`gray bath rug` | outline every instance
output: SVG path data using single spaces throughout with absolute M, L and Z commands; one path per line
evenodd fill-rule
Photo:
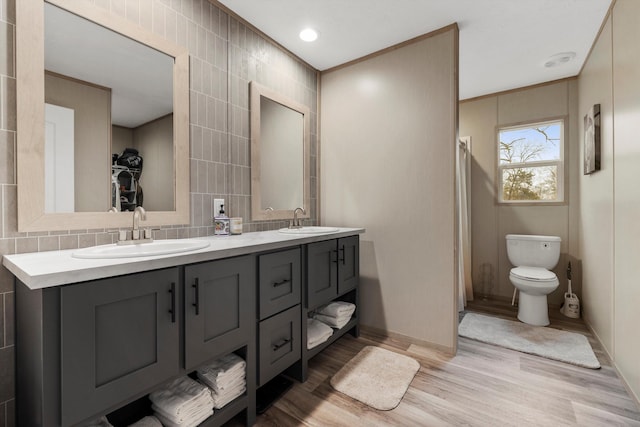
M 471 313 L 467 313 L 459 325 L 458 332 L 460 336 L 526 353 L 535 355 L 587 368 L 598 369 L 600 365 L 586 337 L 580 334 L 544 327 L 528 325 L 517 321 L 508 320 Z
M 420 366 L 419 362 L 410 357 L 377 347 L 367 346 L 348 362 L 331 378 L 330 383 L 334 389 L 378 410 L 391 410 L 399 404 Z

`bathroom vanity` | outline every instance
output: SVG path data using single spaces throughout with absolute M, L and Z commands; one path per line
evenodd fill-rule
M 332 233 L 291 235 L 272 231 L 225 237 L 209 237 L 198 239 L 210 243 L 206 248 L 176 254 L 114 259 L 76 259 L 73 250 L 4 256 L 4 264 L 16 277 L 16 411 L 19 425 L 78 425 L 106 414 L 113 423 L 132 422 L 150 413 L 149 393 L 178 376 L 193 374 L 197 368 L 217 358 L 233 352 L 246 359 L 247 389 L 245 394 L 218 411 L 201 425 L 218 426 L 244 411 L 248 426 L 255 421 L 256 389 L 283 372 L 300 381 L 306 381 L 308 360 L 347 332 L 358 336 L 358 307 L 351 321 L 320 346 L 306 350 L 306 318 L 319 306 L 338 299 L 358 304 L 359 235 L 364 229 L 341 228 Z

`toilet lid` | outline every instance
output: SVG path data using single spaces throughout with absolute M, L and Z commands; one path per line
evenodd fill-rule
M 552 272 L 544 268 L 534 267 L 521 266 L 512 269 L 511 274 L 517 277 L 528 280 L 543 281 L 552 281 L 556 279 L 556 275 Z

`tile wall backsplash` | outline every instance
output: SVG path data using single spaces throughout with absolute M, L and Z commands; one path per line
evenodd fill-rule
M 178 44 L 188 47 L 190 54 L 190 110 L 191 224 L 166 228 L 156 231 L 156 238 L 179 238 L 212 235 L 213 198 L 225 198 L 228 216 L 243 216 L 245 232 L 275 229 L 286 225 L 286 221 L 252 222 L 250 212 L 250 157 L 249 82 L 254 80 L 308 106 L 312 112 L 311 129 L 311 176 L 312 198 L 310 224 L 315 221 L 317 209 L 316 177 L 317 129 L 317 76 L 315 70 L 294 58 L 277 46 L 206 0 L 80 0 L 110 11 Z M 114 235 L 96 223 L 96 229 L 35 233 L 18 233 L 17 226 L 15 164 L 16 142 L 15 41 L 15 2 L 21 0 L 0 0 L 0 141 L 0 255 L 18 253 L 78 248 L 113 242 Z M 15 425 L 14 374 L 14 289 L 12 276 L 4 267 L 0 267 L 0 427 Z

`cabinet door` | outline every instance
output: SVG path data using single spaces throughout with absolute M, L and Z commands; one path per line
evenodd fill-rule
M 338 239 L 338 294 L 342 295 L 344 293 L 354 288 L 358 285 L 359 277 L 359 236 L 352 236 Z
M 330 240 L 313 243 L 307 245 L 307 308 L 312 309 L 322 304 L 327 303 L 337 296 L 337 281 L 338 253 L 336 244 L 336 240 Z
M 255 256 L 240 257 L 209 262 L 185 267 L 185 369 L 190 370 L 227 350 L 233 350 L 247 342 L 255 328 L 255 312 L 256 308 L 255 295 L 256 280 L 255 275 Z
M 258 387 L 263 385 L 301 358 L 301 307 L 298 305 L 269 318 L 259 323 L 259 362 Z
M 259 272 L 258 290 L 259 296 L 259 319 L 262 320 L 295 305 L 300 304 L 301 300 L 301 272 L 300 249 L 296 248 L 291 250 L 281 251 L 259 256 L 258 266 Z
M 179 372 L 179 329 L 177 307 L 178 268 L 172 268 L 66 286 L 61 289 L 61 407 L 62 425 L 72 425 L 105 409 L 123 402 L 124 398 L 144 392 Z

